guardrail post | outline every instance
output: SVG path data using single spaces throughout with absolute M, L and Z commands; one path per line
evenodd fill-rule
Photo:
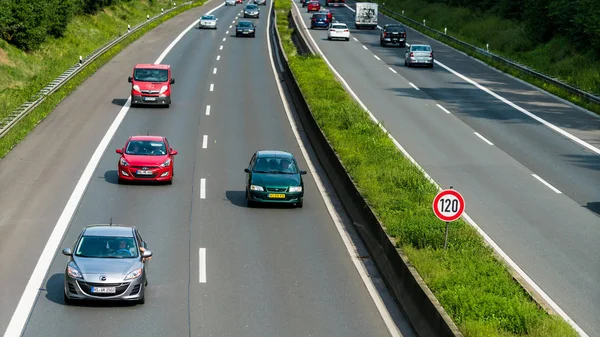
M 426 26 L 426 21 L 427 20 L 423 19 L 423 25 Z
M 488 53 L 489 51 L 489 44 L 490 43 L 486 44 L 486 49 Z
M 164 13 L 164 8 L 161 8 L 161 13 Z
M 173 6 L 176 7 L 176 3 L 174 1 Z
M 79 61 L 79 65 L 81 66 L 83 62 L 83 58 L 80 54 Z
M 447 27 L 445 27 L 444 30 L 444 35 L 447 35 Z
M 405 11 L 403 9 L 402 12 L 402 16 L 404 16 Z
M 131 28 L 129 24 L 128 24 L 127 28 L 128 32 L 131 32 Z
M 150 18 L 148 14 L 147 15 L 147 20 L 148 22 Z

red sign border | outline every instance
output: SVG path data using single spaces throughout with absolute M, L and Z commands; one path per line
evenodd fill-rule
M 432 206 L 435 215 L 441 220 L 446 222 L 450 222 L 458 220 L 463 214 L 465 209 L 465 201 L 463 197 L 460 193 L 455 190 L 451 189 L 447 189 L 438 193 L 434 199 Z M 452 195 L 456 197 L 460 202 L 460 206 L 459 210 L 457 214 L 451 217 L 446 217 L 438 210 L 436 206 L 439 202 L 440 199 L 447 195 Z

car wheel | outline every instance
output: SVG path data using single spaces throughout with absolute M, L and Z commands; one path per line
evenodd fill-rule
M 118 180 L 118 184 L 122 185 L 125 184 L 125 180 L 119 177 Z
M 302 201 L 298 203 L 296 203 L 296 206 L 299 208 L 303 208 L 303 201 Z
M 137 304 L 143 305 L 144 303 L 145 305 L 145 293 L 144 294 L 141 298 L 137 300 Z M 145 289 L 143 290 L 145 291 Z
M 351 39 L 349 38 L 345 38 L 346 41 L 349 41 Z
M 172 185 L 173 183 L 173 178 L 172 178 L 166 182 L 168 185 Z
M 333 39 L 330 37 L 326 38 L 331 41 Z

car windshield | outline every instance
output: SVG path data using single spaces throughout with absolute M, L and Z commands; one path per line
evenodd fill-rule
M 255 5 L 247 5 L 246 8 L 249 9 L 257 9 L 257 6 Z
M 138 258 L 138 249 L 135 241 L 133 237 L 95 236 L 83 236 L 76 249 L 75 256 L 91 258 Z
M 248 28 L 248 27 L 250 28 L 252 27 L 252 23 L 248 22 L 239 22 L 238 25 L 239 27 Z
M 431 47 L 429 46 L 414 46 L 414 44 L 411 48 L 412 51 L 424 52 L 428 52 L 431 51 Z
M 339 24 L 336 24 L 332 25 L 332 28 L 335 29 L 347 29 L 347 27 L 348 26 Z
M 325 19 L 327 18 L 325 14 L 313 14 L 313 18 L 318 19 Z
M 136 81 L 147 82 L 168 82 L 168 70 L 164 69 L 146 69 L 140 68 L 142 69 L 134 69 L 134 78 Z
M 386 31 L 404 31 L 404 27 L 399 25 L 395 25 L 393 26 L 388 26 L 386 29 Z
M 167 154 L 165 142 L 159 141 L 134 140 L 132 139 L 127 146 L 125 153 L 129 155 L 153 155 L 158 156 Z
M 265 173 L 288 174 L 297 174 L 298 172 L 297 168 L 294 161 L 289 157 L 259 157 L 256 161 L 253 171 L 257 173 Z
M 200 19 L 205 20 L 214 20 L 215 18 L 215 17 L 211 15 L 208 15 L 204 16 Z

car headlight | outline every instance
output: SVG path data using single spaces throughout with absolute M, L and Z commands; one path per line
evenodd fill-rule
M 137 279 L 138 278 L 142 275 L 142 268 L 139 268 L 129 273 L 124 279 L 125 280 Z
M 171 164 L 171 159 L 167 159 L 165 162 L 160 165 L 160 167 L 169 167 Z
M 82 274 L 80 272 L 74 265 L 75 264 L 69 264 L 67 267 L 67 272 L 70 277 L 75 278 L 83 278 Z
M 255 185 L 251 185 L 250 188 L 251 190 L 256 191 L 264 191 L 263 187 Z
M 302 192 L 302 187 L 300 186 L 292 186 L 289 188 L 289 192 Z
M 164 85 L 166 86 L 162 86 L 159 93 L 161 94 L 167 91 L 168 87 L 169 86 Z
M 249 32 L 254 32 L 254 29 L 249 29 Z
M 129 164 L 125 159 L 121 157 L 119 161 L 120 165 L 125 166 L 129 166 Z
M 139 85 L 133 85 L 133 90 L 136 91 L 141 92 Z

